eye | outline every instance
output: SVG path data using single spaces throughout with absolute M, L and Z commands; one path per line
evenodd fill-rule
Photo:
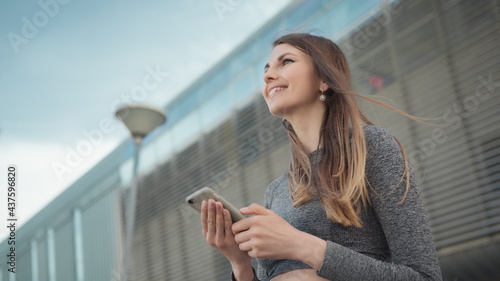
M 282 61 L 282 65 L 285 65 L 291 63 L 295 62 L 291 59 L 285 59 Z

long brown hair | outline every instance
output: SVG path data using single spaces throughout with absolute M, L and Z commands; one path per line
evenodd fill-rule
M 367 150 L 363 128 L 365 124 L 373 124 L 360 110 L 356 101 L 357 97 L 365 99 L 398 112 L 413 119 L 414 117 L 372 98 L 354 92 L 352 88 L 349 67 L 346 59 L 343 53 L 335 43 L 326 38 L 305 33 L 294 33 L 282 36 L 273 43 L 274 48 L 280 44 L 289 44 L 301 50 L 310 56 L 316 72 L 319 76 L 329 87 L 325 94 L 326 111 L 323 118 L 318 146 L 322 144 L 321 155 L 317 171 L 313 167 L 291 124 L 286 120 L 282 121 L 287 132 L 291 143 L 292 160 L 289 170 L 289 179 L 293 205 L 295 206 L 308 202 L 316 193 L 329 219 L 347 226 L 361 227 L 360 210 L 370 204 L 365 173 L 365 167 L 367 156 Z M 405 150 L 398 141 L 404 156 L 405 168 L 400 183 L 406 178 L 406 190 L 401 202 L 405 199 L 409 188 L 409 173 L 408 162 Z

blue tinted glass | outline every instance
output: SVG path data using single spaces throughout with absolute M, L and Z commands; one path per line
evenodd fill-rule
M 243 50 L 242 49 L 241 53 L 237 54 L 237 57 L 240 58 L 243 63 L 242 66 L 246 67 L 247 66 L 255 62 L 256 59 L 260 56 L 262 52 L 259 48 L 259 44 L 256 44 L 256 42 L 252 42 L 248 44 L 247 44 Z
M 263 80 L 264 74 L 264 67 L 265 65 L 268 61 L 270 54 L 266 54 L 266 55 L 260 57 L 254 65 L 254 69 L 256 85 L 259 93 L 264 85 L 264 78 Z
M 324 35 L 324 34 L 326 30 L 326 23 L 325 18 L 322 13 L 322 15 L 315 18 L 314 18 L 312 22 L 311 22 L 306 26 L 307 30 L 310 30 L 313 34 Z
M 199 85 L 200 90 L 197 96 L 199 104 L 212 96 L 223 87 L 226 85 L 229 79 L 228 74 L 227 68 L 224 64 L 224 66 L 213 69 L 208 77 L 201 83 Z
M 247 58 L 246 58 L 239 55 L 235 57 L 233 58 L 235 59 L 230 60 L 230 62 L 228 65 L 228 70 L 227 68 L 228 74 L 230 74 L 229 79 L 232 78 L 242 71 L 244 68 L 248 66 Z
M 201 131 L 199 112 L 198 110 L 194 110 L 174 125 L 172 131 L 176 151 L 181 151 L 198 138 Z
M 201 88 L 199 88 L 195 89 L 186 95 L 183 96 L 179 101 L 177 105 L 181 110 L 181 111 L 186 113 L 192 111 L 197 105 L 198 95 L 200 94 Z
M 119 169 L 120 179 L 122 185 L 126 185 L 131 182 L 131 181 L 133 177 L 133 157 L 130 158 L 121 164 Z
M 345 0 L 340 2 L 336 5 L 332 6 L 327 10 L 325 15 L 326 17 L 325 29 L 327 29 L 329 34 L 334 35 L 338 34 L 350 26 L 359 18 L 365 14 L 376 6 L 381 3 L 381 0 L 353 0 L 347 1 Z
M 322 0 L 310 0 L 308 1 L 303 1 L 298 8 L 294 9 L 292 13 L 287 16 L 287 21 L 285 25 L 287 29 L 294 29 L 300 26 L 315 13 L 321 9 L 323 5 Z M 287 30 L 290 32 L 293 30 Z
M 178 120 L 182 118 L 182 112 L 180 108 L 174 106 L 170 106 L 167 110 L 168 120 L 167 119 L 168 125 L 167 123 L 167 128 L 171 128 Z
M 158 159 L 161 159 L 162 161 L 166 161 L 172 153 L 174 149 L 174 145 L 172 137 L 172 133 L 171 130 L 166 130 L 168 131 L 165 131 L 155 139 L 155 144 L 154 144 L 157 148 L 156 150 L 158 154 Z
M 142 174 L 146 173 L 150 170 L 155 166 L 157 160 L 157 156 L 155 150 L 154 142 L 150 142 L 150 143 L 143 147 L 141 149 L 139 157 L 139 163 L 138 172 Z
M 202 89 L 196 89 L 189 92 L 184 93 L 176 100 L 171 104 L 167 107 L 168 121 L 169 122 L 168 127 L 173 126 L 177 122 L 184 116 L 196 108 L 198 104 L 198 97 Z
M 280 27 L 280 25 L 273 25 L 275 26 L 271 26 L 268 30 L 267 29 L 261 38 L 264 49 L 267 45 L 268 46 L 270 50 L 272 48 L 272 44 L 279 36 L 284 34 L 283 30 Z
M 218 92 L 217 94 L 203 102 L 201 105 L 200 111 L 203 129 L 205 131 L 209 131 L 216 125 L 225 117 L 230 113 L 232 105 L 229 94 L 228 90 L 227 88 L 222 91 Z
M 257 88 L 254 82 L 253 76 L 253 71 L 249 68 L 242 73 L 234 82 L 231 87 L 233 99 L 234 104 L 240 104 L 243 100 L 247 99 L 250 95 L 256 92 Z

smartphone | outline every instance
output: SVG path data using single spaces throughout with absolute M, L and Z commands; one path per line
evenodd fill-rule
M 224 208 L 230 212 L 233 223 L 247 217 L 240 212 L 240 211 L 221 196 L 219 194 L 209 187 L 204 187 L 199 190 L 186 197 L 186 203 L 199 212 L 201 212 L 201 205 L 203 200 L 209 201 L 207 200 L 212 199 L 222 203 Z

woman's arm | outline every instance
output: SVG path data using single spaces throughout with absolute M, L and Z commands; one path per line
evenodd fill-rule
M 231 228 L 232 224 L 231 216 L 228 210 L 224 209 L 222 204 L 210 198 L 209 202 L 203 200 L 201 208 L 201 215 L 202 233 L 208 243 L 222 253 L 230 262 L 233 270 L 232 279 L 239 281 L 253 281 L 257 280 L 251 265 L 251 259 L 246 252 L 240 251 L 238 246 L 235 241 Z
M 399 204 L 404 195 L 406 181 L 402 181 L 396 189 L 404 170 L 404 161 L 400 147 L 392 136 L 385 130 L 379 127 L 367 126 L 366 132 L 368 155 L 366 173 L 371 195 L 371 205 L 383 229 L 389 248 L 391 256 L 391 262 L 385 262 L 367 256 L 335 243 L 328 240 L 323 264 L 318 272 L 319 276 L 333 280 L 442 280 L 441 274 L 430 230 L 423 205 L 412 170 L 410 178 L 410 189 L 404 202 Z
M 256 276 L 256 274 L 250 262 L 246 264 L 232 264 L 231 262 L 232 269 L 231 280 L 234 281 L 259 281 Z

